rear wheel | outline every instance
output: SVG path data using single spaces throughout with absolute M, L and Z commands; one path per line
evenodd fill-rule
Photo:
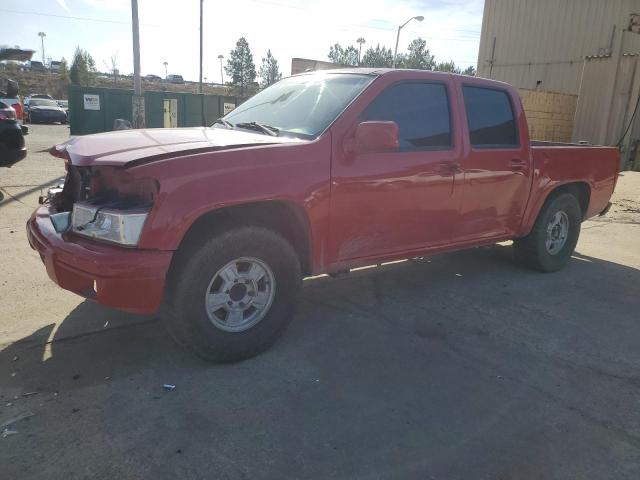
M 301 273 L 298 258 L 288 242 L 272 231 L 257 227 L 241 227 L 218 235 L 188 251 L 193 252 L 187 259 L 184 251 L 179 253 L 177 266 L 172 273 L 170 308 L 166 317 L 169 330 L 179 343 L 187 346 L 206 359 L 221 362 L 236 361 L 256 355 L 271 346 L 290 322 L 301 286 Z
M 514 248 L 516 260 L 525 266 L 544 272 L 551 272 L 559 270 L 567 264 L 575 249 L 579 236 L 582 218 L 581 208 L 575 196 L 569 193 L 562 193 L 547 200 L 537 219 L 531 232 L 528 236 L 514 240 Z

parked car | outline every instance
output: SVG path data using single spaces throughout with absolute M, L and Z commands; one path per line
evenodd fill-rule
M 27 97 L 29 99 L 48 99 L 53 100 L 53 98 L 51 95 L 45 94 L 32 94 Z
M 559 270 L 568 263 L 578 240 L 582 220 L 607 212 L 618 174 L 619 154 L 617 148 L 530 142 L 526 118 L 516 89 L 506 84 L 481 78 L 413 70 L 350 69 L 299 75 L 280 81 L 249 99 L 210 128 L 133 130 L 75 137 L 55 147 L 51 153 L 66 160 L 67 175 L 63 192 L 35 211 L 28 223 L 28 239 L 45 263 L 48 274 L 60 286 L 102 304 L 137 313 L 161 313 L 173 335 L 202 356 L 217 361 L 236 360 L 257 354 L 271 345 L 290 321 L 304 275 L 332 274 L 367 265 L 513 240 L 516 260 L 543 273 Z
M 61 71 L 62 66 L 62 62 L 60 61 L 51 61 L 49 66 L 49 70 L 56 73 Z
M 162 79 L 160 76 L 152 74 L 145 75 L 144 79 L 151 81 L 161 81 Z
M 25 144 L 23 132 L 17 120 L 15 112 L 13 108 L 0 100 L 0 166 L 6 166 L 10 165 L 26 157 L 27 150 Z
M 174 74 L 169 74 L 167 77 L 167 81 L 170 83 L 179 84 L 183 84 L 184 82 L 183 76 Z
M 61 108 L 55 100 L 31 97 L 25 101 L 24 121 L 28 123 L 67 123 L 67 115 L 64 109 Z
M 58 99 L 60 100 L 56 100 L 57 103 L 60 108 L 62 108 L 67 116 L 68 118 L 68 100 L 64 100 Z
M 45 66 L 42 62 L 38 61 L 31 60 L 29 63 L 29 69 L 32 71 L 46 72 L 46 68 Z
M 0 102 L 2 102 L 11 107 L 15 111 L 17 122 L 21 123 L 23 119 L 23 106 L 19 97 L 13 98 L 0 98 Z

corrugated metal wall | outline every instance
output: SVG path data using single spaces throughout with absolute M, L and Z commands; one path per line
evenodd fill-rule
M 617 144 L 631 118 L 637 97 L 634 91 L 639 88 L 633 84 L 637 81 L 638 56 L 629 56 L 621 57 L 619 65 L 616 58 L 608 57 L 600 57 L 590 58 L 585 61 L 583 81 L 581 87 L 575 118 L 575 126 L 573 134 L 574 141 L 587 141 L 594 144 L 603 144 L 612 145 Z M 614 76 L 616 80 L 612 96 L 603 95 L 603 85 Z
M 613 27 L 617 24 L 617 35 L 628 22 L 628 14 L 640 12 L 640 0 L 485 0 L 483 21 L 478 60 L 478 72 L 479 76 L 505 81 L 519 88 L 553 91 L 576 94 L 579 89 L 584 57 L 591 55 L 605 55 L 610 53 Z M 640 51 L 640 35 L 626 33 L 623 53 L 636 53 Z

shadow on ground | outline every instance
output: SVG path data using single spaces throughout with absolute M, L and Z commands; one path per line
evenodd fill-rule
M 3 405 L 0 421 L 28 410 L 36 415 L 13 425 L 19 433 L 1 440 L 0 459 L 7 478 L 442 478 L 528 479 L 533 478 L 640 478 L 639 374 L 638 270 L 577 254 L 567 269 L 552 275 L 521 270 L 512 264 L 510 247 L 496 246 L 361 271 L 340 279 L 305 280 L 303 301 L 295 322 L 272 351 L 235 365 L 211 365 L 176 347 L 155 318 L 130 316 L 131 324 L 122 321 L 122 314 L 87 302 L 80 304 L 54 332 L 52 324 L 0 351 L 0 388 Z M 164 382 L 177 385 L 173 392 L 163 391 Z M 106 320 L 116 328 L 101 328 Z

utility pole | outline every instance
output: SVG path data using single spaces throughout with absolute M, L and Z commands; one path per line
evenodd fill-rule
M 203 1 L 205 0 L 200 0 L 200 53 L 199 86 L 199 91 L 201 102 L 201 116 L 202 126 L 206 126 L 206 119 L 204 107 L 203 81 Z
M 42 57 L 42 61 L 43 65 L 46 65 L 45 60 L 44 38 L 46 36 L 45 32 L 38 32 L 38 35 L 41 39 Z
M 223 70 L 223 65 L 222 61 L 224 57 L 221 53 L 219 56 L 218 54 L 218 58 L 220 61 L 220 68 L 221 80 L 221 84 L 224 85 Z
M 134 65 L 134 87 L 132 119 L 134 128 L 145 128 L 144 98 L 142 95 L 142 89 L 140 73 L 140 52 L 139 31 L 138 8 L 138 0 L 131 0 L 132 16 L 133 55 Z
M 165 70 L 165 81 L 168 75 L 168 69 L 167 71 L 168 62 L 167 61 L 163 62 L 163 63 Z

